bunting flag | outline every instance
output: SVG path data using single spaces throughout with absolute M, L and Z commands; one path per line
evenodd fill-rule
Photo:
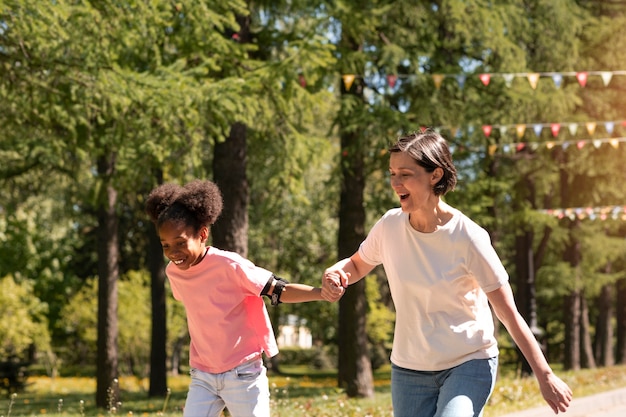
M 585 207 L 565 208 L 549 209 L 539 210 L 539 212 L 562 219 L 563 218 L 568 218 L 572 220 L 578 219 L 583 220 L 583 219 L 598 220 L 609 220 L 609 219 L 626 221 L 626 206 L 603 206 L 599 207 Z
M 345 74 L 347 75 L 343 75 L 342 77 L 346 91 L 349 91 L 355 79 L 355 75 L 353 74 Z
M 585 88 L 590 77 L 600 77 L 604 86 L 608 86 L 612 79 L 616 75 L 626 75 L 626 70 L 616 70 L 612 71 L 578 71 L 556 72 L 532 72 L 510 73 L 481 73 L 476 75 L 484 86 L 489 86 L 495 77 L 503 78 L 507 87 L 511 87 L 515 78 L 525 78 L 532 89 L 536 89 L 541 78 L 550 78 L 557 89 L 561 87 L 565 77 L 575 77 L 581 88 Z M 434 74 L 387 75 L 387 84 L 393 89 L 398 79 L 411 79 L 419 77 L 430 77 L 432 80 L 436 89 L 440 89 L 443 82 L 446 78 L 453 78 L 461 89 L 463 89 L 467 78 L 475 75 L 459 74 L 449 74 L 438 73 Z M 348 85 L 351 85 L 356 77 L 366 78 L 356 74 L 343 74 L 342 78 L 347 90 L 349 90 Z

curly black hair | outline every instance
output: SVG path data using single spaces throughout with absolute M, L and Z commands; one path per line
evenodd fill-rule
M 221 192 L 216 184 L 207 180 L 194 180 L 182 186 L 172 183 L 162 184 L 151 191 L 146 201 L 145 210 L 157 227 L 168 221 L 182 222 L 192 227 L 197 231 L 202 227 L 213 225 L 223 210 L 223 200 Z

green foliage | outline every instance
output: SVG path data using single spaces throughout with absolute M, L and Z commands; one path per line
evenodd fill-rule
M 118 311 L 119 331 L 118 348 L 121 374 L 130 374 L 145 378 L 148 374 L 151 337 L 151 306 L 149 282 L 149 275 L 144 271 L 129 271 L 119 282 L 119 304 Z M 57 332 L 63 335 L 61 344 L 54 347 L 65 366 L 94 364 L 96 358 L 97 324 L 97 279 L 90 279 L 77 293 L 72 296 L 62 310 Z M 168 344 L 171 354 L 177 339 L 185 336 L 187 331 L 184 311 L 179 303 L 174 300 L 169 292 L 166 300 L 168 316 Z
M 48 352 L 50 348 L 50 336 L 47 325 L 47 305 L 39 300 L 35 295 L 31 284 L 27 281 L 18 283 L 12 276 L 8 275 L 0 279 L 0 319 L 0 358 L 7 359 L 14 357 L 27 361 L 31 359 L 28 353 L 30 349 L 34 348 L 34 352 Z

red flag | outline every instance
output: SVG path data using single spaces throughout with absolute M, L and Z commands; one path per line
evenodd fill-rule
M 484 73 L 485 74 L 480 74 L 480 76 L 479 76 L 482 83 L 487 87 L 490 82 L 490 74 Z

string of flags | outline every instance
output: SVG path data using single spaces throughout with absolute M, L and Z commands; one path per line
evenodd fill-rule
M 539 212 L 559 218 L 559 219 L 568 218 L 572 220 L 578 219 L 583 220 L 583 219 L 598 220 L 609 220 L 609 219 L 626 221 L 626 206 L 602 206 L 600 207 L 585 207 L 563 208 L 539 210 Z
M 436 89 L 440 89 L 443 82 L 446 78 L 451 78 L 455 80 L 461 89 L 463 89 L 468 78 L 476 76 L 484 86 L 488 86 L 494 78 L 502 78 L 507 87 L 511 87 L 513 82 L 516 78 L 523 78 L 527 80 L 532 89 L 536 89 L 538 83 L 541 78 L 550 78 L 553 82 L 556 88 L 560 88 L 563 82 L 565 77 L 575 77 L 579 85 L 584 88 L 591 76 L 599 76 L 604 86 L 607 87 L 615 75 L 626 75 L 626 70 L 616 70 L 612 71 L 577 71 L 555 72 L 529 72 L 507 73 L 482 73 L 473 75 L 461 74 L 441 74 L 399 75 L 391 74 L 386 76 L 387 83 L 390 88 L 394 88 L 399 79 L 406 79 L 415 78 L 419 76 L 431 78 Z M 345 88 L 348 92 L 352 85 L 357 78 L 366 78 L 362 76 L 354 74 L 343 74 L 342 79 Z M 306 87 L 306 81 L 303 75 L 299 74 L 299 81 L 302 87 Z
M 556 146 L 561 146 L 563 150 L 573 145 L 575 145 L 577 149 L 581 149 L 590 144 L 594 146 L 594 148 L 598 149 L 604 144 L 609 144 L 615 149 L 619 149 L 619 144 L 626 141 L 626 137 L 618 137 L 614 138 L 591 139 L 564 141 L 549 141 L 540 143 L 538 142 L 522 142 L 507 144 L 492 144 L 488 146 L 488 152 L 491 157 L 500 149 L 505 153 L 521 152 L 526 149 L 535 150 L 539 149 L 540 146 L 550 150 Z
M 616 127 L 620 127 L 626 128 L 626 120 L 615 120 L 611 121 L 568 122 L 536 123 L 498 124 L 491 125 L 487 124 L 480 126 L 486 138 L 489 138 L 494 130 L 499 131 L 501 137 L 506 137 L 509 132 L 513 130 L 518 140 L 523 138 L 529 128 L 533 131 L 536 137 L 540 137 L 544 129 L 549 129 L 552 137 L 556 138 L 562 130 L 562 128 L 566 128 L 572 137 L 576 136 L 580 128 L 585 128 L 588 134 L 592 136 L 595 134 L 598 126 L 602 126 L 608 135 L 613 135 Z M 463 132 L 461 128 L 453 126 L 437 126 L 432 128 L 440 133 L 443 129 L 451 132 L 453 137 L 458 137 L 462 136 Z M 470 135 L 474 133 L 475 127 L 471 125 L 467 127 L 467 133 Z

